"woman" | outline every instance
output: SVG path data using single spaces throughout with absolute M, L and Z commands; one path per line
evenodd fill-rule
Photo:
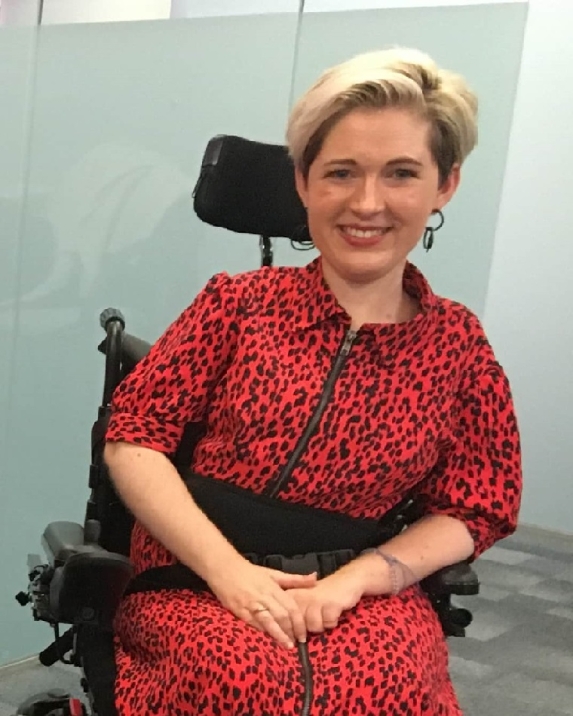
M 306 644 L 315 679 L 311 714 L 424 714 L 450 716 L 461 713 L 448 674 L 447 647 L 437 618 L 418 581 L 446 565 L 475 557 L 515 529 L 520 498 L 519 438 L 508 384 L 477 319 L 467 308 L 437 296 L 406 258 L 422 237 L 427 248 L 433 242 L 432 215 L 442 211 L 459 186 L 461 165 L 476 143 L 476 99 L 460 77 L 441 69 L 417 51 L 395 50 L 362 55 L 326 72 L 293 108 L 287 133 L 299 194 L 308 214 L 308 230 L 321 257 L 304 268 L 270 268 L 233 277 L 217 274 L 116 392 L 105 455 L 115 485 L 137 519 L 132 539 L 132 556 L 138 573 L 179 562 L 204 582 L 205 589 L 165 589 L 131 594 L 124 599 L 117 621 L 117 703 L 119 714 L 234 714 L 251 716 L 300 713 L 305 695 L 296 644 Z M 413 490 L 424 506 L 424 516 L 407 529 L 325 573 L 300 575 L 250 562 L 242 555 L 230 521 L 201 508 L 169 461 L 188 422 L 203 422 L 208 430 L 194 452 L 193 471 L 205 483 L 266 499 L 252 515 L 274 503 L 356 521 L 378 520 Z

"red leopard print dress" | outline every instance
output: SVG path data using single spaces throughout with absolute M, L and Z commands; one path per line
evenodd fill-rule
M 380 517 L 415 485 L 430 512 L 455 516 L 466 523 L 476 543 L 476 556 L 516 528 L 521 482 L 519 439 L 508 383 L 475 316 L 464 306 L 434 295 L 421 274 L 408 263 L 404 278 L 405 289 L 419 300 L 422 309 L 414 319 L 403 324 L 365 325 L 359 330 L 320 423 L 279 498 L 357 517 Z M 133 442 L 166 453 L 174 453 L 186 422 L 205 421 L 209 429 L 195 451 L 193 471 L 260 493 L 288 460 L 318 402 L 327 377 L 351 321 L 323 281 L 320 258 L 304 268 L 267 268 L 232 277 L 217 274 L 116 391 L 107 440 Z M 119 716 L 294 716 L 302 712 L 303 686 L 297 653 L 287 651 L 222 608 L 212 594 L 169 589 L 158 593 L 135 593 L 124 599 L 116 624 L 116 700 Z M 461 713 L 449 678 L 447 646 L 437 618 L 425 594 L 415 585 L 396 597 L 366 597 L 328 633 L 309 636 L 309 652 L 314 674 L 313 715 L 455 716 Z M 137 572 L 174 562 L 174 558 L 137 524 L 132 537 L 132 556 Z

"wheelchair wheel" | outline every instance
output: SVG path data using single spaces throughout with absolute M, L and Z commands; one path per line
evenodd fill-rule
M 78 698 L 73 698 L 67 693 L 58 689 L 55 689 L 51 691 L 33 696 L 20 706 L 15 716 L 88 716 L 88 712 L 84 704 Z

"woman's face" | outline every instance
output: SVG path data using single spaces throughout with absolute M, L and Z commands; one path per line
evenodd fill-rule
M 297 189 L 308 214 L 309 231 L 323 258 L 323 266 L 327 280 L 334 275 L 350 283 L 365 283 L 378 280 L 394 271 L 402 271 L 408 255 L 420 240 L 432 211 L 443 208 L 453 195 L 459 183 L 459 167 L 455 167 L 446 181 L 440 187 L 438 167 L 429 149 L 429 124 L 409 110 L 398 108 L 379 109 L 357 109 L 344 116 L 329 133 L 306 178 L 297 170 L 296 175 Z

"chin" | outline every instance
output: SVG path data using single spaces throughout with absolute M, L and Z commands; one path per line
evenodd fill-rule
M 347 272 L 354 274 L 371 274 L 376 275 L 385 274 L 405 264 L 406 257 L 394 251 L 376 252 L 353 252 L 340 257 L 338 264 L 341 268 L 344 267 Z
M 393 271 L 402 263 L 390 260 L 373 262 L 373 261 L 364 260 L 360 261 L 350 262 L 344 264 L 339 267 L 340 274 L 347 280 L 356 283 L 367 283 L 379 280 Z

